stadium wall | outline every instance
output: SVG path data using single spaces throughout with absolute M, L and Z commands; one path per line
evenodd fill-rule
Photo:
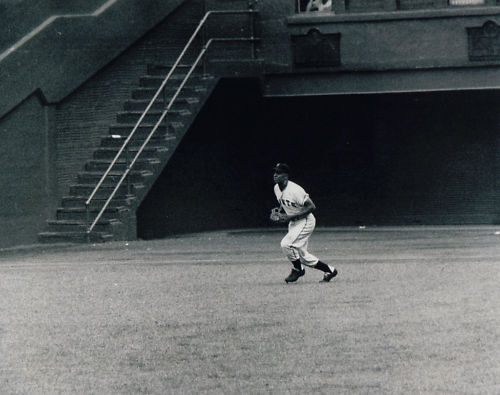
M 194 126 L 138 213 L 139 237 L 152 238 L 183 231 L 268 225 L 265 213 L 274 205 L 268 171 L 276 160 L 288 161 L 295 170 L 294 177 L 307 187 L 318 202 L 319 226 L 351 225 L 460 224 L 488 224 L 500 222 L 499 155 L 498 137 L 500 118 L 495 109 L 499 98 L 500 78 L 498 43 L 492 45 L 489 58 L 478 58 L 478 49 L 471 44 L 470 28 L 487 34 L 488 28 L 500 25 L 500 6 L 490 1 L 483 7 L 464 7 L 395 11 L 395 2 L 378 2 L 392 5 L 377 13 L 374 6 L 369 12 L 326 14 L 296 14 L 295 1 L 278 0 L 259 4 L 259 34 L 263 39 L 258 48 L 264 67 L 259 93 L 249 85 L 219 86 L 227 92 L 216 91 L 205 122 Z M 319 42 L 337 34 L 340 40 L 330 64 L 296 62 L 294 37 L 305 38 L 314 29 L 319 30 Z M 203 132 L 212 122 L 217 132 L 209 141 Z M 224 109 L 224 95 L 232 97 L 231 115 Z M 238 104 L 256 116 L 257 121 L 235 109 Z M 227 1 L 211 0 L 213 6 L 223 6 Z M 200 195 L 208 198 L 200 205 Z
M 105 0 L 87 0 L 83 2 L 79 0 L 3 0 L 0 3 L 0 14 L 3 22 L 0 27 L 0 53 L 24 37 L 28 33 L 44 22 L 48 18 L 54 15 L 91 13 L 105 2 Z
M 304 175 L 316 172 L 319 151 L 324 177 L 343 187 L 342 191 L 321 187 L 323 179 L 312 179 L 311 189 L 323 208 L 324 225 L 373 223 L 420 223 L 490 223 L 498 220 L 500 152 L 497 139 L 499 120 L 495 112 L 499 77 L 498 60 L 471 61 L 467 38 L 467 27 L 481 27 L 490 20 L 499 25 L 498 7 L 487 7 L 475 10 L 408 12 L 403 18 L 395 13 L 323 16 L 295 15 L 294 1 L 259 2 L 258 34 L 262 39 L 257 49 L 257 56 L 264 60 L 258 95 L 251 95 L 260 106 L 253 107 L 244 126 L 234 124 L 229 128 L 222 120 L 208 128 L 198 122 L 210 144 L 197 146 L 198 157 L 190 154 L 191 148 L 180 148 L 181 160 L 197 169 L 212 160 L 214 171 L 200 179 L 192 178 L 200 186 L 213 185 L 213 173 L 239 164 L 228 154 L 234 146 L 245 161 L 240 170 L 251 182 L 268 190 L 261 177 L 279 156 L 300 169 L 299 181 L 308 180 Z M 125 47 L 146 32 L 146 21 L 161 20 L 158 9 L 137 10 L 138 5 L 106 16 L 118 27 L 111 31 L 99 25 L 107 33 L 95 48 L 80 38 L 63 42 L 59 33 L 66 39 L 87 31 L 87 22 L 61 19 L 39 38 L 43 44 L 37 51 L 30 46 L 0 65 L 2 92 L 9 92 L 0 99 L 0 129 L 3 135 L 13 140 L 4 148 L 11 154 L 2 159 L 2 167 L 13 170 L 3 175 L 2 220 L 11 224 L 10 239 L 19 244 L 34 242 L 37 234 L 33 230 L 54 214 L 55 207 L 114 118 L 148 63 L 171 63 L 203 14 L 203 1 L 169 2 L 175 12 L 126 51 Z M 461 111 L 469 115 L 466 125 L 474 126 L 470 120 L 476 119 L 481 129 L 457 132 L 456 146 L 445 155 L 448 171 L 433 180 L 443 193 L 431 196 L 422 192 L 439 159 L 438 145 L 433 146 L 431 160 L 425 163 L 425 142 L 417 129 L 412 129 L 385 107 L 369 113 L 373 122 L 349 127 L 349 117 L 340 127 L 338 122 L 347 107 L 353 121 L 361 120 L 368 105 L 378 109 L 375 104 L 356 94 L 393 92 L 432 91 L 441 80 L 440 90 L 489 89 L 491 93 L 472 95 L 480 104 L 461 99 Z M 249 215 L 241 216 L 241 195 L 230 202 L 233 209 L 216 221 L 211 220 L 213 213 L 220 212 L 221 202 L 208 198 L 206 207 L 195 207 L 197 200 L 175 200 L 184 194 L 174 193 L 168 203 L 155 201 L 141 208 L 140 217 L 147 220 L 158 207 L 171 214 L 176 202 L 183 203 L 183 213 L 191 207 L 201 213 L 190 220 L 178 215 L 174 223 L 164 221 L 159 232 L 195 230 L 202 224 L 221 227 L 258 226 L 266 222 L 260 215 L 273 200 L 259 192 L 256 199 L 246 200 Z M 323 35 L 340 34 L 340 64 L 326 67 L 297 65 L 292 36 L 306 36 L 313 27 Z M 451 111 L 443 114 L 436 110 L 419 123 L 417 110 L 407 116 L 425 131 L 427 138 L 448 141 L 455 131 L 447 126 L 453 119 L 453 94 L 446 102 L 436 99 L 424 101 L 431 107 L 438 105 Z M 310 146 L 309 156 L 299 158 L 296 144 L 283 144 L 279 152 L 271 148 L 262 150 L 262 141 L 275 140 L 275 148 L 287 133 L 302 142 L 304 130 L 319 107 L 321 123 L 313 123 L 315 143 Z M 216 180 L 215 185 L 222 191 L 231 191 L 233 186 L 245 187 L 235 169 L 226 181 Z M 221 108 L 220 118 L 226 119 L 235 102 L 221 100 L 212 108 L 211 115 Z M 206 8 L 241 7 L 242 1 L 207 0 Z M 407 210 L 416 195 L 424 202 L 414 211 Z M 434 135 L 427 134 L 433 123 L 447 129 Z M 311 96 L 334 95 L 333 101 L 313 101 Z M 418 181 L 408 188 L 406 174 L 417 174 Z M 393 143 L 406 135 L 406 144 L 397 152 Z M 366 158 L 392 157 L 396 162 L 377 161 L 369 162 Z M 132 25 L 144 27 L 142 33 L 120 20 L 130 17 Z M 288 97 L 305 96 L 305 102 L 289 103 Z M 425 169 L 410 166 L 412 158 L 426 165 Z M 357 142 L 346 152 L 345 137 Z M 288 114 L 279 125 L 274 122 L 280 112 Z M 235 91 L 244 96 L 247 88 L 236 84 Z M 247 146 L 238 145 L 237 139 L 244 134 Z M 349 107 L 341 100 L 339 94 L 349 96 Z M 153 222 L 143 221 L 139 226 L 154 228 Z M 418 109 L 418 105 L 408 98 L 407 105 Z M 175 159 L 166 173 L 176 170 Z M 383 176 L 399 180 L 392 185 Z M 394 211 L 400 199 L 404 209 Z M 385 186 L 377 191 L 372 190 L 374 184 Z M 369 150 L 363 142 L 366 137 L 371 143 Z M 444 201 L 456 202 L 447 206 L 437 204 Z M 25 178 L 25 170 L 31 171 L 32 178 Z M 301 108 L 307 109 L 309 115 L 302 115 Z M 406 130 L 412 130 L 411 134 L 399 136 Z
M 163 5 L 121 0 L 119 9 L 111 9 L 101 18 L 59 19 L 21 48 L 0 60 L 0 88 L 3 93 L 0 99 L 0 133 L 4 155 L 0 155 L 0 165 L 2 169 L 2 189 L 0 193 L 0 218 L 8 230 L 0 238 L 0 248 L 15 245 L 37 243 L 37 233 L 44 229 L 45 220 L 53 218 L 61 198 L 67 191 L 103 134 L 107 133 L 125 99 L 129 97 L 131 86 L 138 84 L 138 78 L 145 73 L 147 62 L 164 61 L 168 51 L 178 54 L 177 48 L 186 42 L 186 29 L 192 31 L 193 26 L 188 23 L 184 14 L 179 17 L 183 22 L 172 23 L 173 30 L 160 32 L 161 38 L 153 44 L 146 39 L 135 45 L 139 38 L 177 8 L 183 1 L 170 1 Z M 200 18 L 201 7 L 191 7 L 196 16 L 196 23 Z
M 35 96 L 31 96 L 3 118 L 0 124 L 0 134 L 2 138 L 0 149 L 1 170 L 0 175 L 0 220 L 2 224 L 2 230 L 0 240 L 0 248 L 20 244 L 31 244 L 35 242 L 37 233 L 42 229 L 47 218 L 51 215 L 55 208 L 54 197 L 55 184 L 54 179 L 55 174 L 54 141 L 54 109 L 45 105 Z
M 48 103 L 57 103 L 115 58 L 184 1 L 182 0 L 159 2 L 152 0 L 116 0 L 116 2 L 109 1 L 104 3 L 107 7 L 90 14 L 73 14 L 57 16 L 39 31 L 0 54 L 0 91 L 5 93 L 0 98 L 0 118 L 27 97 L 36 92 Z
M 293 52 L 291 36 L 307 34 L 311 28 L 317 29 L 323 34 L 341 33 L 341 68 L 369 69 L 406 68 L 439 67 L 485 65 L 470 61 L 468 50 L 468 39 L 467 28 L 483 26 L 489 20 L 499 25 L 500 9 L 497 5 L 478 7 L 467 7 L 435 9 L 423 9 L 411 11 L 364 12 L 335 14 L 323 13 L 295 13 L 294 3 L 286 0 L 279 0 L 261 5 L 262 33 L 265 37 L 274 37 L 276 40 L 266 40 L 261 49 L 266 52 L 265 60 L 293 66 Z M 279 46 L 283 51 L 275 50 Z

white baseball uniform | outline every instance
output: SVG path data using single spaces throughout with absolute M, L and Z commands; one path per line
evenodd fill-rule
M 290 221 L 288 227 L 288 232 L 281 242 L 281 247 L 288 259 L 292 262 L 300 259 L 301 263 L 310 267 L 314 267 L 318 262 L 318 258 L 307 251 L 308 241 L 315 227 L 316 221 L 315 216 L 311 213 L 304 218 Z M 281 192 L 279 185 L 275 183 L 274 190 L 277 199 L 280 203 L 287 215 L 294 215 L 300 213 L 305 201 L 309 196 L 303 188 L 289 179 L 287 185 Z

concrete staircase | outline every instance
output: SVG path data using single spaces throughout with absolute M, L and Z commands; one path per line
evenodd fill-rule
M 109 240 L 123 240 L 136 238 L 136 210 L 166 165 L 193 121 L 217 84 L 218 78 L 195 72 L 180 93 L 164 121 L 143 152 L 92 232 L 87 234 L 90 223 L 94 220 L 125 170 L 127 166 L 125 156 L 121 156 L 94 198 L 87 212 L 85 203 L 147 106 L 168 73 L 170 67 L 159 65 L 149 65 L 147 74 L 141 78 L 137 87 L 131 92 L 131 96 L 123 105 L 123 110 L 116 115 L 116 122 L 109 127 L 109 133 L 102 138 L 99 146 L 93 153 L 93 158 L 88 161 L 77 177 L 75 184 L 71 185 L 68 194 L 63 197 L 54 219 L 47 221 L 47 230 L 39 234 L 39 240 L 44 243 L 63 242 L 101 242 Z M 127 156 L 132 159 L 160 117 L 163 110 L 173 96 L 185 74 L 183 67 L 178 67 L 165 89 L 164 101 L 159 99 L 150 110 L 137 130 L 129 145 Z

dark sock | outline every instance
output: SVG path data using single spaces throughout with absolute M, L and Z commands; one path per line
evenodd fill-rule
M 296 260 L 291 262 L 296 270 L 301 271 L 299 270 L 303 270 L 302 269 L 301 261 L 300 260 Z
M 319 262 L 315 265 L 315 268 L 324 272 L 328 273 L 332 273 L 332 272 L 329 266 L 321 261 L 317 261 Z

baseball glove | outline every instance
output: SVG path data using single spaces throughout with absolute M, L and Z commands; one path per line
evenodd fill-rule
M 288 217 L 286 213 L 282 212 L 279 207 L 276 207 L 272 209 L 270 215 L 270 220 L 277 223 L 286 221 Z

